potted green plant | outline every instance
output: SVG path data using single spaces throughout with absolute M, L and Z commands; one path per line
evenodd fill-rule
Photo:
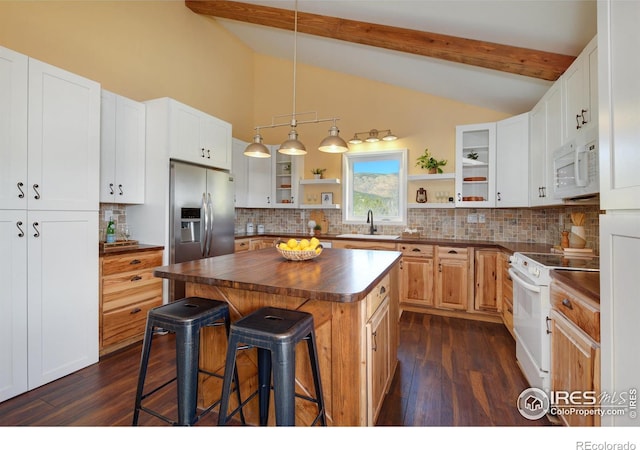
M 323 173 L 327 170 L 323 168 L 315 168 L 310 170 L 314 176 L 314 178 L 319 179 L 323 177 Z
M 430 155 L 428 148 L 426 148 L 423 155 L 419 156 L 417 159 L 416 165 L 423 169 L 427 169 L 429 174 L 444 173 L 440 166 L 444 166 L 447 164 L 447 160 L 438 160 Z

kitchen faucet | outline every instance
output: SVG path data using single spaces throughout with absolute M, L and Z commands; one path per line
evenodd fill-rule
M 370 208 L 367 213 L 367 221 L 368 225 L 370 222 L 370 234 L 373 235 L 375 231 L 377 231 L 378 230 L 374 227 L 373 218 L 373 212 Z

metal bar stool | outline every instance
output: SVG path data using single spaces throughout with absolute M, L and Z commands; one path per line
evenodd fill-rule
M 197 415 L 197 401 L 198 373 L 205 373 L 222 379 L 223 376 L 200 369 L 199 358 L 200 330 L 206 326 L 225 326 L 227 339 L 229 335 L 230 325 L 229 309 L 226 302 L 196 297 L 189 297 L 151 309 L 148 314 L 143 344 L 133 419 L 133 425 L 137 426 L 140 410 L 148 413 L 170 424 L 188 426 L 193 425 L 221 401 L 218 400 Z M 176 333 L 176 376 L 147 393 L 143 393 L 153 335 L 155 327 Z M 173 420 L 141 404 L 143 400 L 167 386 L 177 380 L 178 421 Z M 232 373 L 235 382 L 238 402 L 241 403 L 237 370 Z M 241 411 L 241 422 L 246 423 Z
M 313 316 L 306 312 L 270 307 L 264 307 L 231 324 L 220 407 L 218 425 L 225 425 L 231 416 L 238 412 L 242 413 L 242 407 L 258 394 L 259 401 L 260 426 L 267 426 L 272 369 L 276 422 L 277 426 L 295 426 L 295 397 L 302 398 L 317 404 L 318 414 L 310 425 L 315 425 L 320 419 L 321 425 L 326 426 L 326 416 L 321 384 L 315 337 Z M 232 377 L 236 373 L 236 356 L 238 350 L 254 347 L 258 348 L 258 389 L 237 408 L 229 414 L 228 408 Z M 310 397 L 295 393 L 295 347 L 301 340 L 306 340 L 309 354 L 316 398 Z

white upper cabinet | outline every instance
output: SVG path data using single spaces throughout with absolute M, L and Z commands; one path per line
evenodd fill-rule
M 565 124 L 563 142 L 567 142 L 597 128 L 598 110 L 597 57 L 597 37 L 594 37 L 572 64 L 560 78 L 563 85 L 564 107 L 564 118 Z
M 637 32 L 637 25 L 640 18 L 640 2 L 630 2 L 612 1 L 598 3 L 598 43 L 601 63 L 599 69 L 599 112 L 600 118 L 599 133 L 600 181 L 600 208 L 604 210 L 620 209 L 640 209 L 640 60 L 637 56 L 640 48 L 640 36 Z
M 496 123 L 496 207 L 529 207 L 529 185 L 528 181 L 529 173 L 528 169 L 529 149 L 529 113 L 524 113 Z
M 530 112 L 529 179 L 529 206 L 544 206 L 560 204 L 563 202 L 553 197 L 553 152 L 562 145 L 563 128 L 562 109 L 562 83 L 556 82 Z
M 119 95 L 103 90 L 101 107 L 100 194 L 100 201 L 107 203 L 122 203 L 129 204 L 144 203 L 145 169 L 145 105 Z
M 243 153 L 249 143 L 233 138 L 233 166 L 232 173 L 234 177 L 235 195 L 235 207 L 258 208 L 266 208 L 274 206 L 272 191 L 272 158 L 263 158 L 247 157 Z
M 456 126 L 456 195 L 455 202 L 457 207 L 495 207 L 496 189 L 496 122 Z
M 271 148 L 272 155 L 271 159 L 273 164 L 272 169 L 273 176 L 272 185 L 272 193 L 275 200 L 275 208 L 299 208 L 302 202 L 299 196 L 299 182 L 302 177 L 302 173 L 304 169 L 304 156 L 286 155 L 278 152 L 279 145 L 276 145 Z
M 28 85 L 28 57 L 0 46 L 0 192 L 0 209 L 26 209 L 27 161 L 27 129 Z
M 28 183 L 26 195 L 28 208 L 42 210 L 97 210 L 99 196 L 100 102 L 101 87 L 98 83 L 30 58 L 29 63 L 28 140 Z
M 100 84 L 31 58 L 0 47 L 0 128 L 0 154 L 2 158 L 0 184 L 0 209 L 79 210 L 98 210 L 98 188 L 100 133 Z
M 170 158 L 223 169 L 231 169 L 232 155 L 232 128 L 230 124 L 189 106 L 185 105 L 174 100 L 168 99 L 171 110 L 171 122 L 173 137 L 170 153 Z

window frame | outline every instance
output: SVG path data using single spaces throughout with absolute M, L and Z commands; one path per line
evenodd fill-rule
M 348 152 L 343 154 L 342 168 L 343 174 L 343 189 L 342 196 L 344 204 L 342 210 L 342 221 L 346 224 L 366 224 L 366 216 L 356 216 L 353 212 L 353 166 L 355 162 L 379 161 L 392 159 L 399 161 L 398 200 L 398 216 L 390 217 L 381 217 L 376 215 L 374 210 L 374 224 L 401 226 L 406 226 L 407 222 L 407 157 L 408 151 L 405 147 L 404 149 L 393 149 L 381 151 L 361 152 Z

